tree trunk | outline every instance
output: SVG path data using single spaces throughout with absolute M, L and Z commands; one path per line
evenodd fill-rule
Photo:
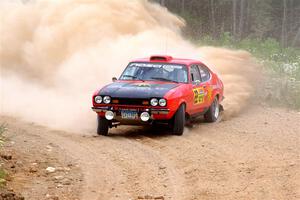
M 286 36 L 287 32 L 286 28 L 287 14 L 287 0 L 283 0 L 283 13 L 282 24 L 281 39 L 281 45 L 284 47 L 286 47 L 286 42 L 287 38 Z
M 181 0 L 181 13 L 183 14 L 185 11 L 185 0 Z
M 213 38 L 216 38 L 216 26 L 215 11 L 215 2 L 214 0 L 210 0 L 210 5 L 211 15 L 210 13 L 211 19 L 211 27 Z
M 245 0 L 241 0 L 240 5 L 240 11 L 239 26 L 239 31 L 238 35 L 240 39 L 241 39 L 243 35 L 243 31 L 245 18 Z
M 251 24 L 251 19 L 250 15 L 251 17 L 250 11 L 251 13 L 251 1 L 247 1 L 246 10 L 245 24 L 243 25 L 245 26 L 244 29 L 244 34 L 247 33 L 247 35 L 243 35 L 247 37 L 249 33 Z
M 237 25 L 236 27 L 237 23 L 236 24 L 237 20 L 237 0 L 232 0 L 232 5 L 233 5 L 232 9 L 233 23 L 233 36 L 236 37 L 237 29 Z
M 297 33 L 294 38 L 292 45 L 294 48 L 296 46 L 297 42 L 300 42 L 300 28 L 299 26 Z

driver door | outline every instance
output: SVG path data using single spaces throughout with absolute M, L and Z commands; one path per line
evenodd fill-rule
M 205 84 L 202 84 L 200 71 L 197 65 L 192 65 L 190 69 L 190 79 L 192 86 L 193 97 L 192 108 L 192 112 L 195 114 L 203 111 L 206 106 L 205 97 L 205 96 L 207 93 L 207 88 Z

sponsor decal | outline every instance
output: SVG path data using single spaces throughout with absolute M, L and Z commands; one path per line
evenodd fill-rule
M 167 64 L 151 63 L 131 63 L 130 66 L 140 67 L 144 67 L 159 68 L 164 68 L 164 69 L 169 71 L 173 71 L 173 69 L 181 69 L 185 68 L 181 65 L 171 64 Z
M 150 87 L 150 84 L 144 83 L 139 83 L 134 85 L 137 85 L 135 86 L 142 87 Z
M 208 88 L 207 94 L 207 98 L 209 102 L 212 98 L 212 93 L 213 89 L 210 85 Z
M 203 87 L 201 87 L 193 89 L 194 97 L 194 104 L 199 104 L 204 103 L 205 91 Z

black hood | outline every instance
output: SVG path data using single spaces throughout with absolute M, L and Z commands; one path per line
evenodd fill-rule
M 173 83 L 166 83 L 160 84 L 148 82 L 116 82 L 106 86 L 102 89 L 100 90 L 99 95 L 108 95 L 112 97 L 113 98 L 141 98 L 145 99 L 153 97 L 158 97 L 162 98 L 167 92 L 176 87 L 180 85 Z

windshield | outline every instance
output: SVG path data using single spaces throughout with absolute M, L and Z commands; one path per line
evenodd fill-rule
M 187 72 L 187 67 L 184 65 L 177 64 L 155 63 L 129 63 L 129 64 L 123 73 L 120 78 L 120 80 L 144 80 L 142 81 L 151 80 L 156 80 L 172 82 L 183 83 L 187 83 L 188 79 Z

